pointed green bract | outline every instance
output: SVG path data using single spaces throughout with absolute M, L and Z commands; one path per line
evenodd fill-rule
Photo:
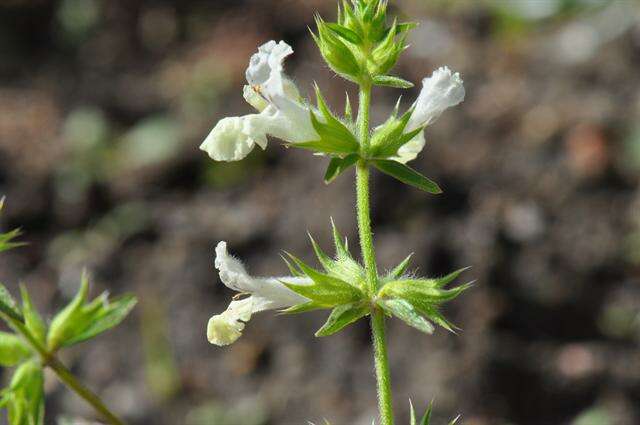
M 392 279 L 397 279 L 401 277 L 406 271 L 408 267 L 413 256 L 413 253 L 407 256 L 401 263 L 388 273 L 387 278 Z
M 408 260 L 406 259 L 384 279 L 384 284 L 377 294 L 380 300 L 402 300 L 410 305 L 414 312 L 449 331 L 455 333 L 456 327 L 443 316 L 440 311 L 441 304 L 454 299 L 467 289 L 471 287 L 472 283 L 462 285 L 449 289 L 443 289 L 461 274 L 467 268 L 458 270 L 443 277 L 434 279 L 416 278 L 402 278 L 402 274 Z M 395 279 L 389 278 L 396 275 Z
M 315 336 L 320 337 L 329 336 L 340 331 L 349 325 L 368 315 L 370 311 L 370 308 L 368 304 L 361 302 L 359 303 L 352 303 L 338 306 L 333 309 L 326 323 L 316 332 Z
M 433 406 L 433 402 L 432 400 L 429 404 L 427 409 L 422 417 L 420 424 L 421 425 L 430 425 L 431 418 Z

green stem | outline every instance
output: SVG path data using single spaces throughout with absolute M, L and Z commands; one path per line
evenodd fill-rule
M 18 320 L 3 314 L 3 318 L 12 325 L 16 332 L 20 333 L 32 347 L 40 356 L 44 364 L 54 371 L 58 377 L 64 384 L 87 402 L 111 425 L 124 425 L 123 421 L 110 411 L 98 396 L 80 382 L 60 361 L 53 353 L 49 352 L 43 344 L 29 331 L 24 324 Z
M 370 211 L 369 168 L 365 160 L 360 160 L 357 165 L 356 172 L 357 206 L 357 214 L 360 243 L 365 268 L 368 289 L 371 297 L 375 297 L 378 287 L 377 270 L 371 225 Z M 384 313 L 375 307 L 371 314 L 371 322 L 375 367 L 377 382 L 378 401 L 381 425 L 394 425 L 393 414 L 390 372 L 389 368 L 385 332 L 385 322 Z M 371 95 L 371 82 L 361 84 L 359 110 L 357 123 L 361 147 L 361 153 L 363 157 L 367 158 L 370 141 L 370 126 L 369 119 Z
M 372 337 L 374 346 L 375 369 L 377 378 L 378 398 L 381 422 L 381 425 L 393 425 L 393 417 L 392 396 L 390 370 L 388 360 L 385 327 L 385 320 L 384 313 L 378 309 L 373 310 L 371 316 Z

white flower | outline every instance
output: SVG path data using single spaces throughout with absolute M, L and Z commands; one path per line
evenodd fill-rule
M 463 101 L 465 96 L 465 91 L 462 80 L 459 73 L 452 73 L 448 67 L 442 67 L 433 72 L 431 77 L 423 79 L 423 87 L 416 101 L 413 106 L 415 108 L 407 126 L 407 133 L 432 123 L 447 109 L 457 105 Z M 420 134 L 400 148 L 396 160 L 403 163 L 413 160 L 423 149 L 425 145 L 424 131 Z
M 307 302 L 308 299 L 297 294 L 285 286 L 282 282 L 300 285 L 308 285 L 313 282 L 308 278 L 288 277 L 275 278 L 271 277 L 252 277 L 246 271 L 242 263 L 228 253 L 226 242 L 220 242 L 216 248 L 215 266 L 218 270 L 221 281 L 228 287 L 238 292 L 249 296 L 240 300 L 232 301 L 225 312 L 212 317 L 209 321 L 207 329 L 207 337 L 210 343 L 221 346 L 232 344 L 240 337 L 245 325 L 250 319 L 253 314 L 267 310 L 281 309 Z
M 258 52 L 252 56 L 246 74 L 248 85 L 244 87 L 244 99 L 260 113 L 238 117 L 225 118 L 216 125 L 200 147 L 216 161 L 239 161 L 250 153 L 256 144 L 265 149 L 267 145 L 267 134 L 290 143 L 297 143 L 319 139 L 311 123 L 309 106 L 302 100 L 294 83 L 283 72 L 283 62 L 294 50 L 284 42 L 270 41 L 259 48 Z

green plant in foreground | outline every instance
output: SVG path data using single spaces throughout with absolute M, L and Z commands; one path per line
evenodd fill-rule
M 222 119 L 214 128 L 201 146 L 215 161 L 237 161 L 247 156 L 256 145 L 266 149 L 268 135 L 283 140 L 286 145 L 307 150 L 330 159 L 324 179 L 328 184 L 352 166 L 356 168 L 356 203 L 361 255 L 361 263 L 352 257 L 345 241 L 333 225 L 335 256 L 328 256 L 311 238 L 311 243 L 322 268 L 314 268 L 289 253 L 284 257 L 292 276 L 268 278 L 251 277 L 241 262 L 228 254 L 226 242 L 220 242 L 216 249 L 215 265 L 224 284 L 246 297 L 233 299 L 226 311 L 211 318 L 207 328 L 208 339 L 212 344 L 227 345 L 237 340 L 253 314 L 263 311 L 277 309 L 289 314 L 325 309 L 331 310 L 327 322 L 317 331 L 316 336 L 329 336 L 364 317 L 370 316 L 372 332 L 381 424 L 393 424 L 392 398 L 385 332 L 386 317 L 395 317 L 426 333 L 432 333 L 435 324 L 453 332 L 455 328 L 441 313 L 442 305 L 464 292 L 471 285 L 450 286 L 464 270 L 459 270 L 441 278 L 423 278 L 407 273 L 411 256 L 385 275 L 378 272 L 371 229 L 369 196 L 370 169 L 374 168 L 404 183 L 432 194 L 442 193 L 439 185 L 405 164 L 417 157 L 425 146 L 424 129 L 445 110 L 463 101 L 465 92 L 461 78 L 444 66 L 423 80 L 422 91 L 412 107 L 402 114 L 397 106 L 387 121 L 372 129 L 369 117 L 372 89 L 375 85 L 409 89 L 413 84 L 390 73 L 401 54 L 407 47 L 406 36 L 415 24 L 388 20 L 386 0 L 344 0 L 339 7 L 337 22 L 327 22 L 316 16 L 317 31 L 312 34 L 325 61 L 335 73 L 359 86 L 359 109 L 355 118 L 348 97 L 344 114 L 339 116 L 329 109 L 320 90 L 316 84 L 316 107 L 304 99 L 293 82 L 284 73 L 283 62 L 294 50 L 283 41 L 271 41 L 261 46 L 251 59 L 246 74 L 248 84 L 244 87 L 244 97 L 258 112 L 253 114 Z M 429 423 L 430 408 L 421 423 Z
M 4 286 L 0 283 L 0 316 L 14 332 L 0 332 L 0 367 L 16 367 L 9 385 L 0 392 L 0 408 L 6 408 L 10 425 L 44 425 L 44 367 L 50 368 L 63 383 L 94 407 L 108 423 L 116 425 L 124 423 L 114 415 L 95 394 L 81 384 L 75 377 L 57 358 L 57 352 L 61 349 L 88 340 L 117 325 L 126 317 L 136 303 L 135 297 L 128 295 L 110 299 L 106 292 L 91 301 L 88 300 L 89 283 L 85 273 L 82 279 L 79 291 L 67 306 L 56 314 L 48 326 L 34 307 L 26 287 L 21 285 L 21 304 L 18 304 Z M 14 231 L 0 234 L 0 252 L 22 245 L 14 240 L 21 232 Z M 0 211 L 4 201 L 0 200 Z

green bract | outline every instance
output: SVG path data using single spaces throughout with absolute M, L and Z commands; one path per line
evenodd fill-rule
M 333 71 L 347 79 L 359 84 L 372 81 L 375 85 L 409 88 L 412 84 L 400 78 L 386 75 L 395 65 L 401 52 L 406 49 L 406 33 L 416 25 L 409 23 L 399 23 L 395 20 L 391 26 L 387 26 L 387 1 L 371 1 L 357 0 L 350 3 L 345 0 L 339 9 L 337 22 L 328 23 L 318 16 L 316 18 L 318 33 L 313 35 L 323 57 Z

